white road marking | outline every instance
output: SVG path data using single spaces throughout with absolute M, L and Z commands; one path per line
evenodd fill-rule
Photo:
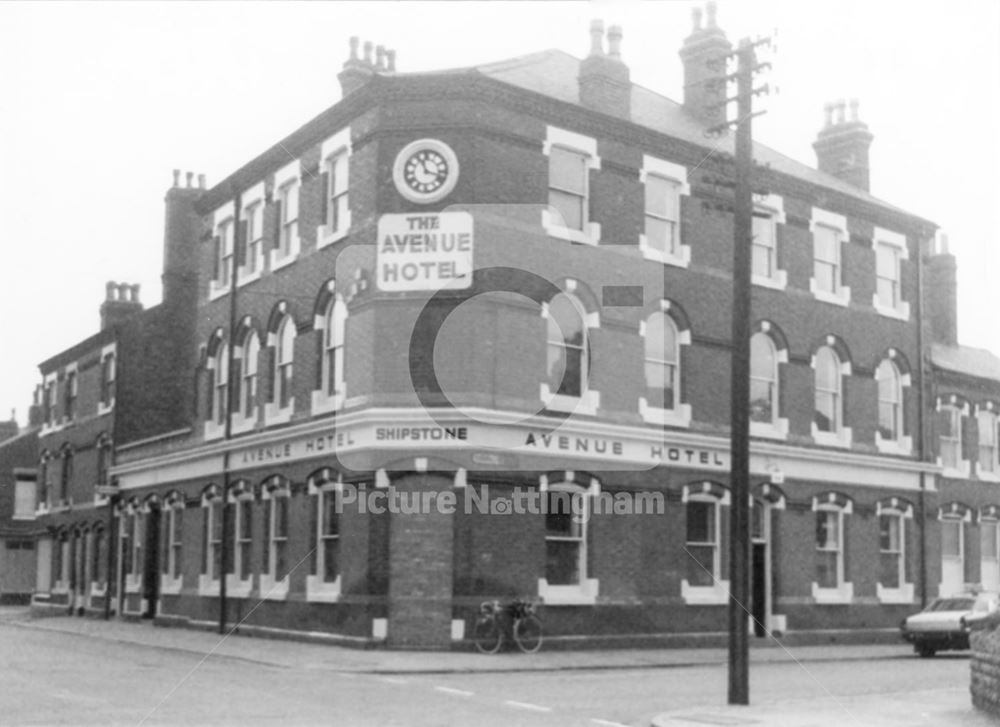
M 533 704 L 510 700 L 506 700 L 504 704 L 514 707 L 543 712 L 551 712 L 553 708 Z
M 458 696 L 466 697 L 473 696 L 474 692 L 449 687 L 445 686 L 435 686 L 434 689 L 441 692 Z
M 396 684 L 404 684 L 408 683 L 408 679 L 397 677 L 379 677 L 379 680 L 387 683 Z
M 622 723 L 610 721 L 594 718 L 590 721 L 596 724 L 603 725 L 609 727 L 630 727 Z

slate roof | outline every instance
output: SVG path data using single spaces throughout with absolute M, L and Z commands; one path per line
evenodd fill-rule
M 934 343 L 932 347 L 931 355 L 933 364 L 940 368 L 959 373 L 986 379 L 1000 381 L 1000 357 L 985 349 L 976 348 L 965 346 L 950 346 Z

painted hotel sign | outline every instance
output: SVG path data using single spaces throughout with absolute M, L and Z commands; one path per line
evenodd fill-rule
M 376 263 L 376 283 L 380 290 L 390 292 L 435 291 L 445 288 L 462 289 L 470 287 L 472 282 L 473 244 L 473 218 L 468 212 L 444 212 L 429 214 L 390 214 L 379 217 Z

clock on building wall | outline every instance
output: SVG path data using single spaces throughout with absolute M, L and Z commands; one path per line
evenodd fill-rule
M 458 180 L 459 168 L 457 157 L 451 148 L 443 142 L 435 139 L 420 139 L 409 144 L 402 149 L 396 158 L 393 169 L 393 177 L 396 187 L 402 196 L 415 203 L 424 204 L 432 203 L 442 199 L 453 190 Z

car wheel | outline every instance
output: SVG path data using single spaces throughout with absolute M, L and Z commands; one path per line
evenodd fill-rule
M 935 656 L 936 650 L 932 646 L 925 644 L 918 644 L 915 649 L 916 653 L 922 658 L 929 658 Z

